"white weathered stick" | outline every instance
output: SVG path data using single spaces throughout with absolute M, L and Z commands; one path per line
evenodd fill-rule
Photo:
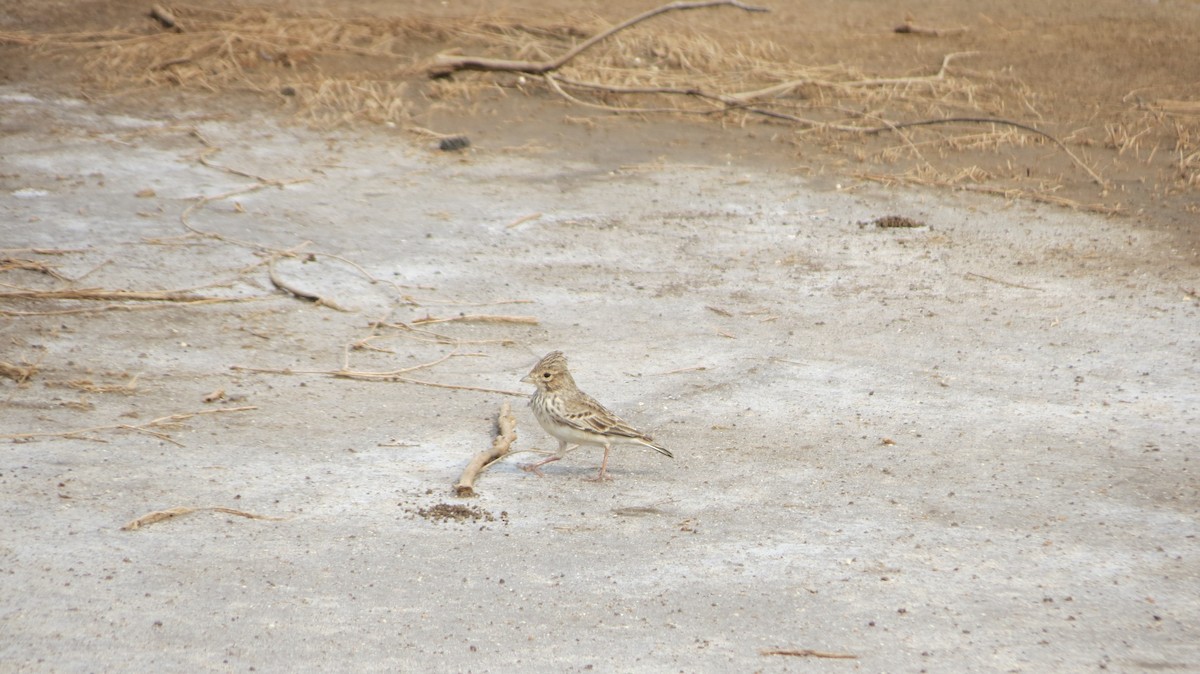
M 470 497 L 476 495 L 474 484 L 479 475 L 489 466 L 510 452 L 512 445 L 517 439 L 515 418 L 512 413 L 510 403 L 506 400 L 502 405 L 498 420 L 498 431 L 491 448 L 477 454 L 465 468 L 455 488 L 456 495 L 460 497 Z

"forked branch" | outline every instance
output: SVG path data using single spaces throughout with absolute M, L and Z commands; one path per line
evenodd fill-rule
M 679 0 L 645 12 L 593 36 L 554 59 L 543 61 L 525 61 L 445 54 L 439 55 L 428 69 L 429 76 L 435 78 L 446 77 L 460 70 L 503 72 L 516 72 L 535 75 L 540 75 L 557 70 L 581 53 L 614 34 L 629 27 L 663 13 L 720 6 L 728 6 L 750 12 L 768 12 L 768 8 L 747 5 L 737 0 L 713 0 L 685 1 Z

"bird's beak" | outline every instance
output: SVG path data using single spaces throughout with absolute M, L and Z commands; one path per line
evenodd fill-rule
M 530 374 L 531 375 L 527 375 L 520 380 L 523 383 L 533 384 L 534 380 L 532 379 L 532 375 Z

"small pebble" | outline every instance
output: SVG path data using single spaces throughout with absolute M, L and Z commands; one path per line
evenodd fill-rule
M 456 151 L 464 149 L 470 145 L 470 141 L 468 137 L 460 135 L 443 138 L 439 143 L 439 149 L 443 151 Z

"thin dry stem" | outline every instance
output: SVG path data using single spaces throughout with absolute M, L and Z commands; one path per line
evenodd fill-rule
M 392 381 L 455 390 L 463 390 L 523 397 L 528 394 L 521 392 L 442 383 L 411 378 L 403 375 L 409 372 L 432 367 L 456 356 L 480 355 L 451 352 L 433 361 L 401 369 L 381 372 L 373 371 L 361 371 L 345 369 L 329 370 L 309 370 L 286 368 L 262 368 L 237 365 L 231 366 L 231 370 L 270 374 L 293 375 L 317 375 L 365 381 Z
M 696 2 L 673 2 L 645 12 L 597 34 L 554 59 L 539 61 L 523 61 L 440 54 L 428 70 L 431 77 L 445 77 L 460 70 L 471 70 L 517 72 L 535 75 L 542 75 L 559 69 L 581 53 L 614 34 L 636 24 L 666 12 L 725 6 L 733 7 L 750 12 L 768 12 L 767 8 L 746 5 L 736 0 L 704 0 Z
M 39 261 L 20 258 L 6 258 L 0 258 L 0 272 L 15 270 L 20 270 L 31 271 L 47 275 L 64 282 L 71 282 L 72 280 L 59 273 L 54 266 Z
M 29 289 L 0 293 L 0 301 L 8 299 L 71 300 L 104 301 L 173 302 L 191 303 L 213 301 L 221 298 L 200 296 L 181 291 L 140 291 L 93 288 L 76 289 L 37 290 Z
M 1005 281 L 988 276 L 972 272 L 968 272 L 964 275 L 968 277 L 977 278 L 1010 287 L 1039 291 L 1043 289 L 1034 287 L 1011 282 Z
M 198 507 L 180 506 L 163 510 L 149 512 L 127 523 L 120 528 L 123 531 L 134 531 L 148 525 L 172 519 L 192 513 L 208 511 L 233 515 L 250 519 L 272 521 L 284 521 L 286 518 L 261 515 L 241 510 L 218 506 Z
M 305 290 L 300 289 L 289 283 L 284 281 L 278 274 L 274 264 L 277 256 L 273 256 L 268 263 L 268 273 L 271 283 L 276 287 L 300 299 L 308 301 L 320 306 L 325 306 L 338 311 L 345 312 L 349 312 L 349 310 L 343 307 L 335 301 Z
M 442 318 L 429 317 L 413 320 L 411 325 L 427 325 L 440 323 L 457 322 L 502 323 L 510 323 L 532 325 L 537 325 L 539 322 L 537 318 L 532 316 L 471 314 L 466 314 L 457 316 Z
M 823 651 L 811 649 L 775 649 L 771 650 L 764 650 L 759 653 L 764 656 L 781 656 L 804 657 L 810 657 L 832 659 L 856 659 L 860 657 L 854 654 L 835 652 Z
M 201 300 L 187 301 L 175 301 L 159 304 L 133 305 L 121 304 L 92 307 L 80 307 L 67 309 L 40 311 L 0 310 L 0 315 L 16 317 L 41 316 L 53 316 L 92 313 L 101 313 L 111 311 L 128 311 L 157 310 L 174 307 L 223 303 L 246 302 L 260 301 L 261 298 L 210 298 Z
M 14 381 L 18 384 L 23 384 L 31 379 L 38 369 L 36 365 L 15 365 L 11 363 L 0 361 L 0 377 L 5 377 Z
M 6 434 L 0 435 L 0 439 L 8 439 L 20 442 L 32 441 L 41 438 L 82 438 L 96 440 L 95 438 L 86 438 L 88 434 L 114 430 L 126 430 L 150 434 L 178 445 L 183 446 L 165 434 L 152 430 L 153 427 L 172 425 L 199 416 L 256 410 L 258 406 L 244 406 L 233 408 L 223 408 L 176 414 L 160 417 L 141 424 L 117 424 L 97 426 L 58 432 L 45 432 Z

